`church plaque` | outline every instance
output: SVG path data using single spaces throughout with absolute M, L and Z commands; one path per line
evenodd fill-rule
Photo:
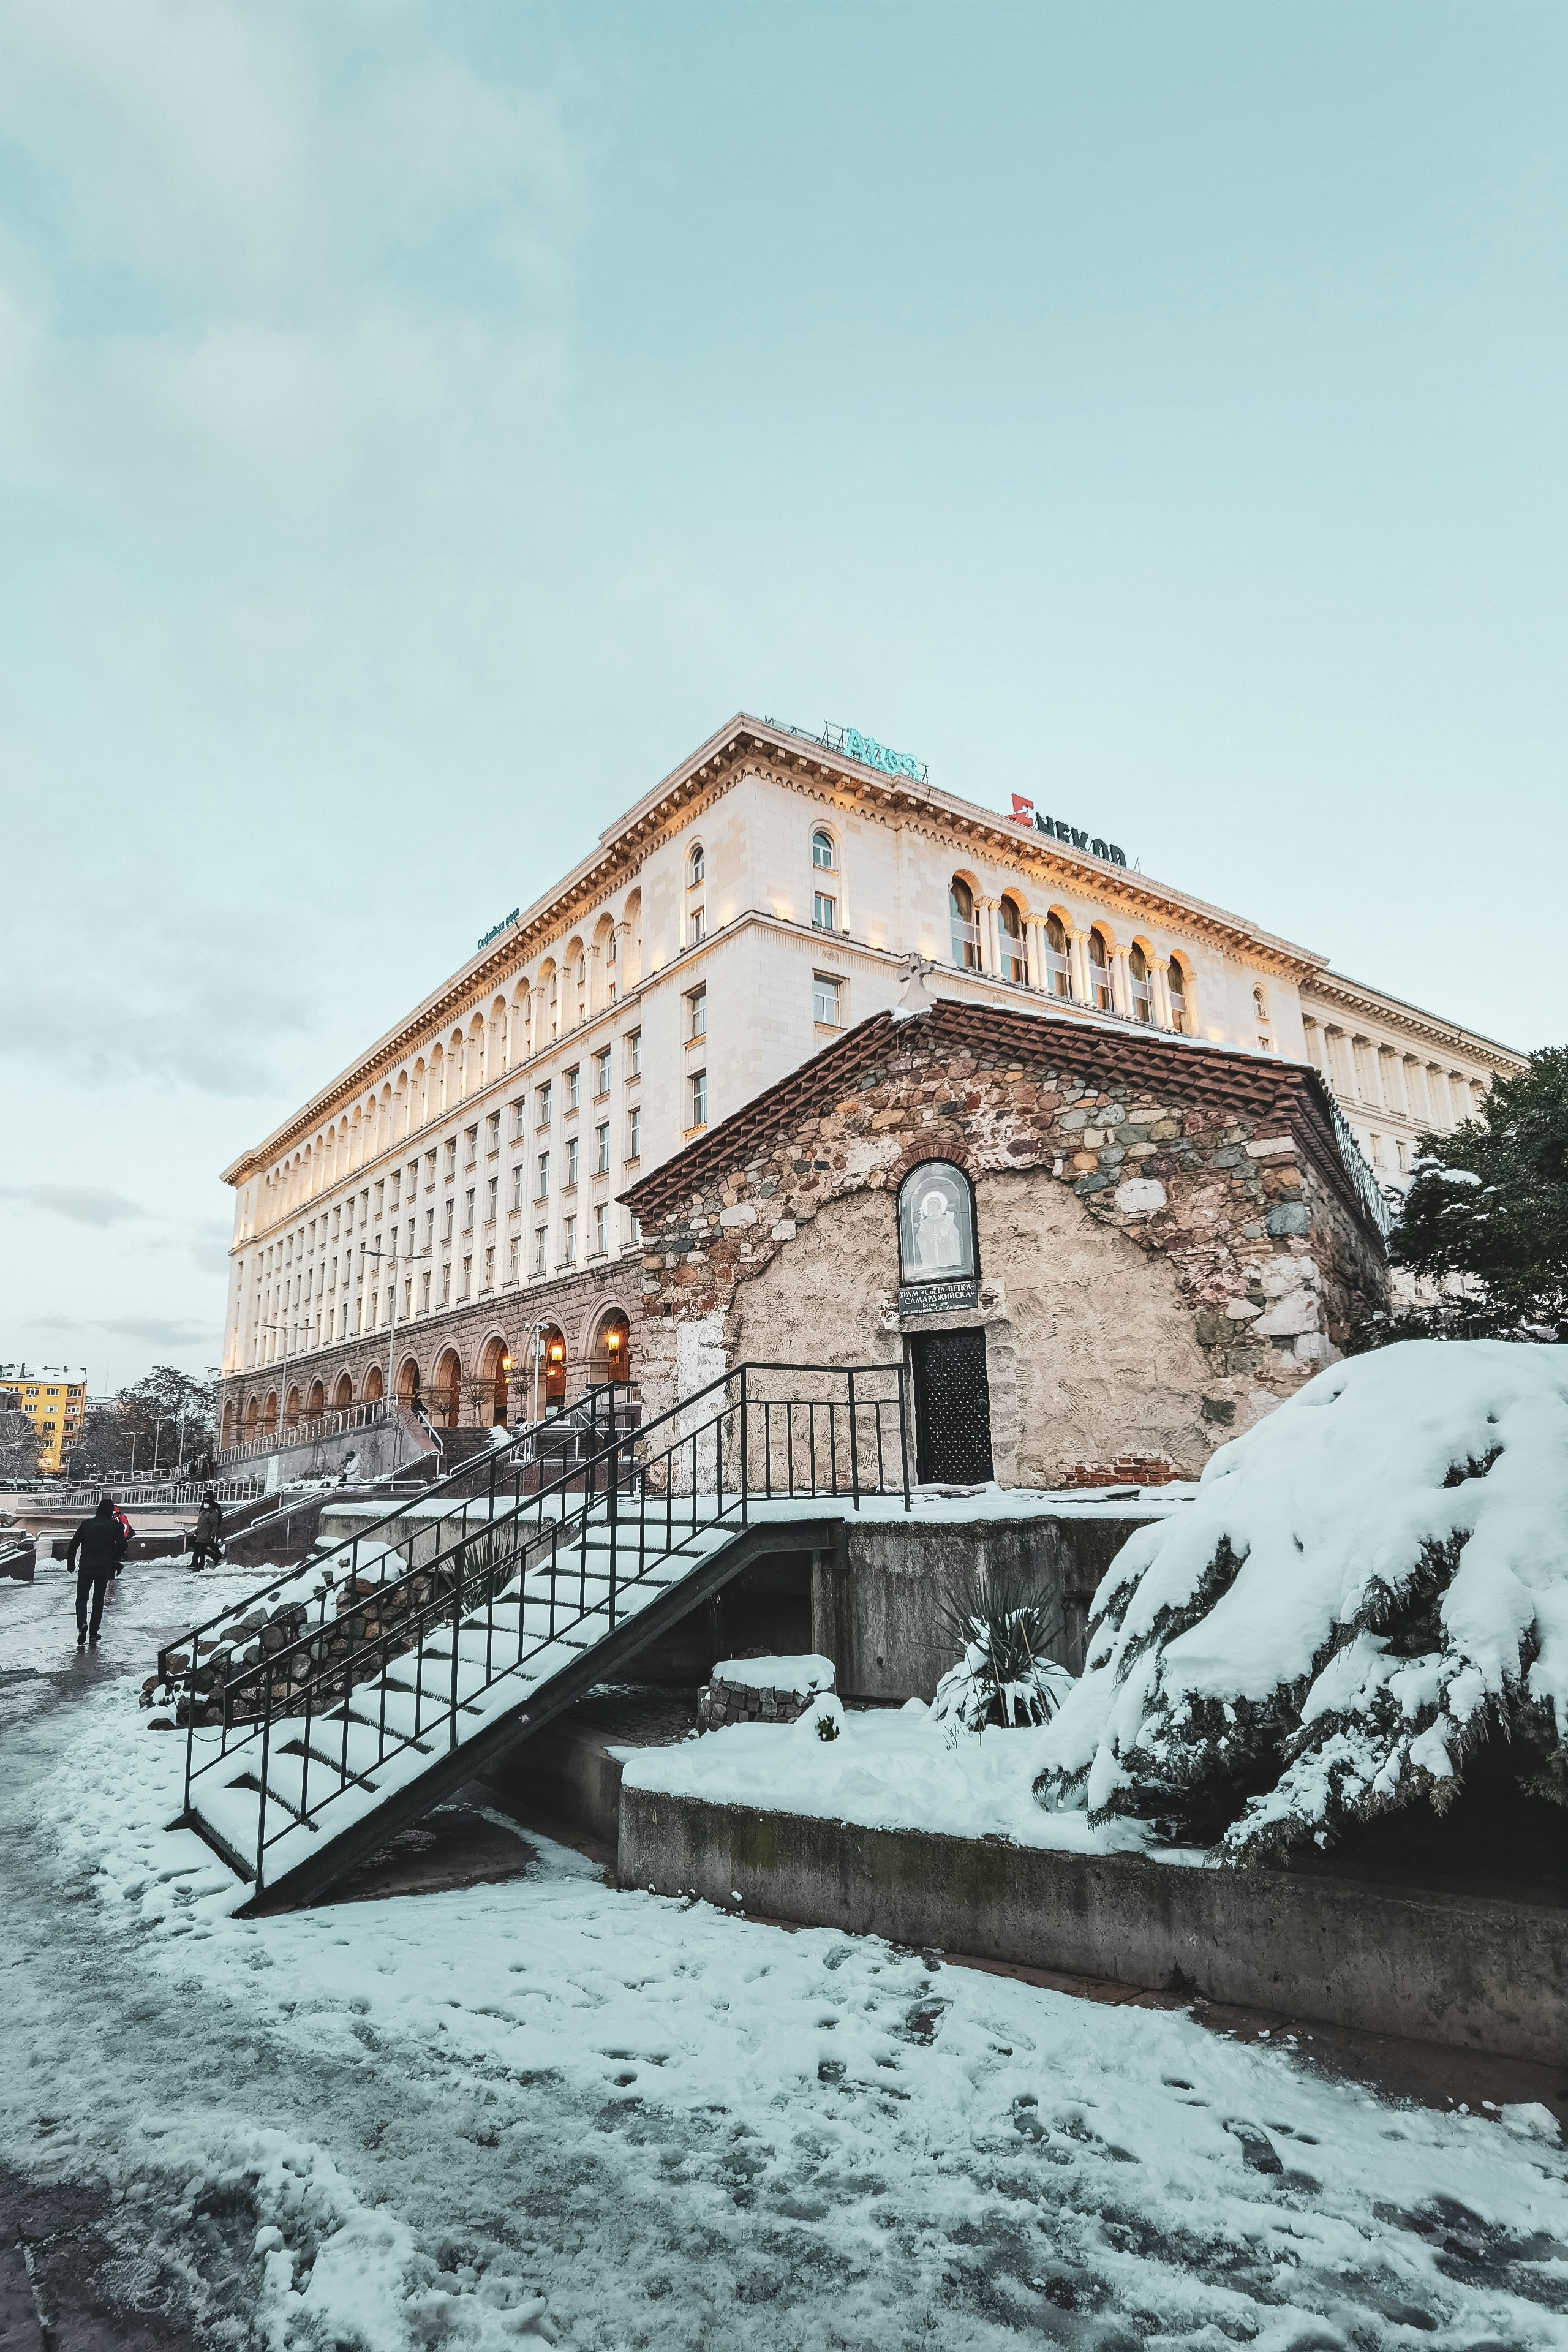
M 977 1304 L 977 1279 L 970 1278 L 931 1282 L 900 1286 L 898 1294 L 898 1309 L 900 1315 L 957 1311 L 974 1308 Z

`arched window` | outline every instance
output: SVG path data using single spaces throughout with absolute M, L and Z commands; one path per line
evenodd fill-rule
M 949 1162 L 933 1160 L 919 1164 L 902 1181 L 898 1199 L 900 1285 L 973 1280 L 977 1275 L 973 1197 L 970 1181 L 963 1170 Z
M 1018 907 L 1011 898 L 1004 897 L 999 903 L 998 916 L 1001 942 L 1003 978 L 1021 984 L 1026 981 L 1026 964 L 1022 919 Z
M 1261 1050 L 1273 1051 L 1274 1042 L 1269 1029 L 1270 1016 L 1267 992 L 1261 984 L 1254 986 L 1253 1000 L 1257 1026 L 1257 1042 Z M 1355 1068 L 1356 1055 L 1352 1047 L 1352 1074 L 1359 1078 L 1359 1073 Z
M 1097 1009 L 1109 1012 L 1115 1008 L 1111 983 L 1107 944 L 1104 935 L 1097 929 L 1089 933 L 1088 948 L 1092 1000 Z
M 1045 959 L 1046 968 L 1045 982 L 1047 992 L 1064 1000 L 1071 997 L 1071 967 L 1067 933 L 1059 917 L 1053 912 L 1047 918 L 1045 928 L 1046 942 Z
M 1180 961 L 1173 957 L 1167 968 L 1167 984 L 1173 1029 L 1177 1034 L 1189 1034 L 1185 970 Z
M 696 886 L 703 881 L 705 874 L 705 858 L 703 845 L 700 843 L 695 843 L 689 853 L 689 886 Z
M 1130 950 L 1128 961 L 1133 1016 L 1143 1023 L 1152 1023 L 1153 1019 L 1152 997 L 1149 968 L 1144 952 L 1135 942 Z
M 975 921 L 973 894 L 962 879 L 954 877 L 950 885 L 950 908 L 952 961 L 961 968 L 977 969 L 980 963 L 978 926 Z
M 813 867 L 832 871 L 836 866 L 835 845 L 831 835 L 820 829 L 814 832 L 812 842 Z

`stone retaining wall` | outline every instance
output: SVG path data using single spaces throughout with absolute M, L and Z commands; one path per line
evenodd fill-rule
M 1536 1905 L 1268 1870 L 1197 1869 L 1128 1856 L 1088 1856 L 910 1831 L 879 1830 L 650 1792 L 622 1782 L 617 1865 L 621 1884 L 700 1898 L 794 1922 L 882 1936 L 899 1944 L 1051 1969 L 1450 2046 L 1557 2064 L 1568 2042 L 1568 1910 Z

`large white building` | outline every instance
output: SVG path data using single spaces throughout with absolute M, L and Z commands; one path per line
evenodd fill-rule
M 895 1003 L 911 950 L 935 963 L 931 992 L 1016 1004 L 1035 1001 L 1312 1062 L 1334 1091 L 1372 1166 L 1396 1183 L 1418 1136 L 1468 1118 L 1492 1078 L 1524 1066 L 1521 1055 L 1329 970 L 1323 957 L 1130 868 L 1110 842 L 1015 797 L 1008 814 L 942 793 L 910 763 L 855 735 L 810 736 L 741 716 L 638 801 L 572 872 L 487 937 L 463 968 L 225 1173 L 237 1194 L 222 1385 L 225 1443 L 299 1415 L 382 1395 L 389 1360 L 399 1394 L 421 1391 L 452 1422 L 525 1410 L 634 1363 L 642 1279 L 631 1217 L 616 1198 L 636 1179 L 866 1016 Z

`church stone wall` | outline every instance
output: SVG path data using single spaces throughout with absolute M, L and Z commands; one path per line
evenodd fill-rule
M 1169 1081 L 1090 1079 L 1052 1064 L 1048 1031 L 1034 1051 L 960 1049 L 917 1020 L 896 1030 L 879 1060 L 720 1173 L 710 1154 L 690 1193 L 645 1221 L 644 1311 L 638 1350 L 646 1413 L 656 1413 L 690 1391 L 684 1368 L 700 1361 L 707 1375 L 741 1360 L 899 1363 L 908 1334 L 977 1324 L 985 1329 L 996 1474 L 1005 1486 L 1197 1474 L 1212 1447 L 1255 1423 L 1343 1349 L 1352 1326 L 1387 1295 L 1382 1249 L 1275 1108 L 1258 1119 L 1184 1097 L 1177 1055 Z M 895 1193 L 904 1173 L 926 1157 L 963 1165 L 975 1183 L 982 1278 L 973 1313 L 899 1318 Z

